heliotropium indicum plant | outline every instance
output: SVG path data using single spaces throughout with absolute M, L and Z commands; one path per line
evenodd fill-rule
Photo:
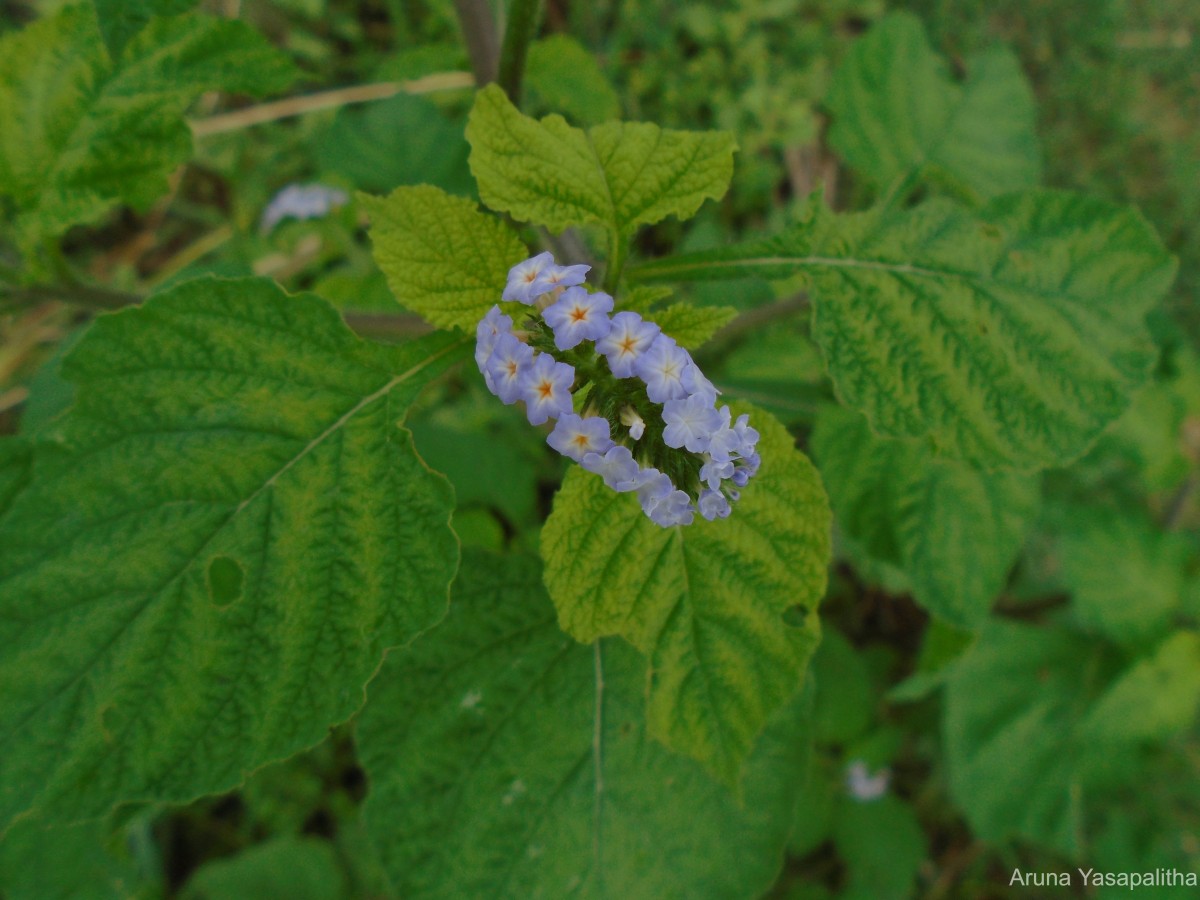
M 423 184 L 357 200 L 370 219 L 375 258 L 397 299 L 435 332 L 394 346 L 361 339 L 327 301 L 259 278 L 187 280 L 91 325 L 61 364 L 73 399 L 0 448 L 0 833 L 22 818 L 52 824 L 105 816 L 116 804 L 177 803 L 235 787 L 253 770 L 312 746 L 351 717 L 370 784 L 367 822 L 402 896 L 757 896 L 776 873 L 804 775 L 810 693 L 804 689 L 831 552 L 831 504 L 817 470 L 782 423 L 703 372 L 691 353 L 732 317 L 728 309 L 674 301 L 660 284 L 749 276 L 801 285 L 811 306 L 811 332 L 842 408 L 820 415 L 812 440 L 846 539 L 897 572 L 922 606 L 963 630 L 980 630 L 1037 505 L 1031 474 L 1079 457 L 1147 380 L 1156 352 L 1143 320 L 1171 282 L 1175 265 L 1136 210 L 1039 187 L 1029 100 L 1008 58 L 989 58 L 987 79 L 954 85 L 930 62 L 918 98 L 872 92 L 876 63 L 902 43 L 906 60 L 930 52 L 902 18 L 871 52 L 851 54 L 831 94 L 832 142 L 882 198 L 865 212 L 836 213 L 818 195 L 796 201 L 792 223 L 779 233 L 684 256 L 634 260 L 638 230 L 723 197 L 734 169 L 734 137 L 616 120 L 585 129 L 524 115 L 496 85 L 477 92 L 466 131 L 481 204 Z M 122 19 L 123 29 L 102 30 L 91 5 L 74 5 L 0 41 L 0 121 L 48 123 L 0 132 L 0 199 L 16 212 L 14 239 L 41 278 L 55 236 L 122 203 L 144 205 L 189 145 L 181 111 L 204 89 L 286 83 L 293 70 L 242 25 L 188 15 Z M 570 464 L 537 539 L 541 558 L 459 551 L 452 486 L 417 450 L 403 420 L 424 386 L 449 377 L 539 432 Z M 954 787 L 991 758 L 956 731 Z M 539 236 L 567 231 L 588 258 L 554 259 Z M 961 153 L 961 134 L 978 134 L 980 108 L 997 134 L 979 153 Z M 47 60 L 70 61 L 70 77 L 34 83 L 24 73 Z M 1004 818 L 989 806 L 976 811 L 983 828 Z M 229 64 L 231 46 L 255 65 Z M 1019 165 L 988 157 L 999 146 Z

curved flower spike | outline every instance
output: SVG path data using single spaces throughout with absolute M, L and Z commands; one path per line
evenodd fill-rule
M 615 301 L 604 292 L 588 293 L 582 286 L 588 266 L 557 266 L 548 252 L 514 265 L 503 293 L 504 300 L 518 300 L 532 307 L 519 330 L 494 306 L 477 328 L 476 360 L 490 389 L 507 404 L 522 400 L 531 425 L 557 420 L 546 442 L 556 450 L 602 478 L 616 492 L 635 492 L 645 515 L 664 528 L 690 525 L 697 514 L 710 521 L 727 517 L 761 463 L 756 447 L 759 436 L 744 414 L 734 422 L 728 405 L 717 409 L 718 391 L 683 350 L 655 324 L 628 310 L 609 317 Z M 574 392 L 587 400 L 582 414 L 575 412 Z

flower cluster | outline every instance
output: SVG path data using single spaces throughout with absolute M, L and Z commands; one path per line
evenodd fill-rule
M 550 253 L 542 253 L 512 267 L 501 299 L 530 305 L 530 314 L 518 325 L 495 305 L 479 323 L 475 359 L 490 391 L 507 404 L 523 401 L 530 424 L 556 423 L 546 441 L 556 450 L 598 475 L 616 492 L 636 492 L 645 513 L 660 526 L 689 525 L 697 512 L 709 521 L 728 516 L 739 491 L 759 469 L 758 435 L 744 414 L 733 421 L 729 406 L 717 407 L 718 392 L 687 353 L 653 323 L 628 310 L 612 314 L 614 299 L 604 292 L 591 293 L 584 287 L 588 265 L 557 266 Z

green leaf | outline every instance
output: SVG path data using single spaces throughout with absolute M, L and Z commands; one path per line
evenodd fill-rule
M 1144 320 L 1174 279 L 1175 264 L 1152 229 L 1136 211 L 1066 192 L 1036 191 L 999 197 L 976 215 L 942 200 L 911 209 L 836 216 L 813 197 L 798 223 L 774 238 L 642 264 L 630 276 L 638 280 L 805 276 L 813 297 L 813 337 L 821 348 L 840 399 L 866 414 L 875 433 L 895 437 L 928 436 L 940 452 L 988 466 L 1012 466 L 1027 469 L 1064 463 L 1081 454 L 1104 427 L 1128 407 L 1131 395 L 1146 381 L 1156 353 Z
M 410 641 L 442 617 L 457 559 L 457 542 L 447 523 L 454 503 L 449 483 L 426 467 L 399 421 L 422 386 L 467 352 L 463 342 L 441 334 L 396 347 L 364 343 L 347 329 L 331 306 L 311 295 L 288 296 L 271 280 L 203 280 L 187 283 L 134 309 L 98 318 L 64 365 L 78 392 L 75 405 L 37 447 L 33 479 L 0 521 L 0 654 L 0 829 L 26 809 L 40 808 L 49 822 L 99 815 L 121 801 L 181 801 L 237 785 L 247 771 L 321 741 L 329 725 L 351 717 L 386 649 Z
M 960 86 L 951 80 L 944 61 L 930 47 L 919 18 L 909 13 L 894 13 L 877 22 L 866 35 L 855 42 L 834 76 L 826 102 L 834 117 L 828 140 L 841 157 L 879 191 L 915 178 L 920 171 L 971 199 L 988 199 L 1003 192 L 1036 186 L 1042 177 L 1034 97 L 1015 56 L 1006 49 L 989 50 L 966 59 L 967 78 Z
M 812 662 L 812 672 L 816 685 L 814 713 L 814 728 L 816 740 L 821 743 L 842 744 L 849 742 L 866 730 L 873 717 L 875 701 L 869 674 L 863 661 L 852 645 L 836 630 L 827 627 Z
M 473 201 L 450 195 L 432 186 L 400 187 L 385 198 L 358 195 L 370 217 L 375 259 L 400 303 L 440 327 L 457 327 L 473 332 L 480 319 L 500 300 L 510 268 L 530 254 L 514 233 L 497 218 L 482 213 Z M 520 309 L 519 303 L 501 304 L 509 311 Z
M 675 339 L 680 346 L 689 349 L 697 348 L 712 338 L 714 334 L 734 320 L 740 314 L 737 309 L 730 307 L 700 307 L 685 303 L 677 303 L 663 309 L 649 313 L 646 317 L 658 324 L 666 334 Z
M 0 516 L 6 511 L 27 483 L 32 462 L 31 445 L 22 437 L 0 437 Z
M 1121 740 L 1119 726 L 1114 726 L 1113 741 L 1098 745 L 1092 734 L 1095 702 L 1119 671 L 1112 652 L 1091 638 L 1058 628 L 995 621 L 985 628 L 976 644 L 952 668 L 946 684 L 944 730 L 951 791 L 979 839 L 997 842 L 1016 835 L 1074 857 L 1082 850 L 1085 803 L 1111 784 L 1129 784 L 1138 778 L 1137 735 L 1131 732 Z
M 518 220 L 543 225 L 556 232 L 578 225 L 597 224 L 608 229 L 618 253 L 638 225 L 651 224 L 673 214 L 683 220 L 693 215 L 705 200 L 722 197 L 732 176 L 733 136 L 722 132 L 688 132 L 661 129 L 655 124 L 609 122 L 584 131 L 570 126 L 556 114 L 537 121 L 521 114 L 496 85 L 479 91 L 467 125 L 467 138 L 472 147 L 470 165 L 484 202 L 493 209 L 510 213 Z
M 551 35 L 530 45 L 526 65 L 525 82 L 531 93 L 531 105 L 564 114 L 582 125 L 591 125 L 617 118 L 621 112 L 618 95 L 605 78 L 592 54 L 576 39 L 562 33 Z
M 959 627 L 976 629 L 987 619 L 992 600 L 1001 591 L 1020 550 L 1039 499 L 1037 480 L 1008 471 L 984 472 L 956 460 L 939 459 L 918 443 L 875 438 L 864 418 L 851 410 L 828 406 L 819 415 L 810 446 L 826 484 L 839 528 L 875 560 L 898 567 L 907 577 L 915 600 L 934 614 Z
M 1169 628 L 1172 614 L 1179 608 L 1184 590 L 1186 565 L 1191 554 L 1189 543 L 1178 534 L 1161 532 L 1139 512 L 1109 510 L 1085 507 L 1073 510 L 1061 540 L 1061 560 L 1064 580 L 1073 593 L 1073 610 L 1080 623 L 1119 643 L 1135 643 L 1160 634 Z
M 189 880 L 179 896 L 183 900 L 242 900 L 253 897 L 287 897 L 291 900 L 349 900 L 352 896 L 332 845 L 327 841 L 315 838 L 286 836 L 276 838 L 248 848 L 234 857 L 215 860 L 200 867 Z
M 369 689 L 370 698 L 357 725 L 358 750 L 372 788 L 363 813 L 399 896 L 517 898 L 562 896 L 732 898 L 761 896 L 777 875 L 804 766 L 803 704 L 792 704 L 775 718 L 746 765 L 743 803 L 691 761 L 669 753 L 645 734 L 645 668 L 635 652 L 617 641 L 584 647 L 561 634 L 532 560 L 468 553 L 455 587 L 450 613 L 436 632 L 404 652 L 392 654 Z
M 615 299 L 615 311 L 631 310 L 642 313 L 644 317 L 653 317 L 652 307 L 673 295 L 674 291 L 670 288 L 659 286 L 636 286 L 621 292 Z
M 359 188 L 372 191 L 389 191 L 398 186 L 422 183 L 439 187 L 453 194 L 469 196 L 475 189 L 467 165 L 469 147 L 463 135 L 465 116 L 452 120 L 427 98 L 403 93 L 386 100 L 361 106 L 349 106 L 342 109 L 330 127 L 315 138 L 314 149 L 316 158 L 325 171 L 341 175 Z
M 819 754 L 813 753 L 810 757 L 804 781 L 796 804 L 792 830 L 789 836 L 788 851 L 791 856 L 798 857 L 805 856 L 819 848 L 831 835 L 833 820 L 843 795 L 841 783 L 830 770 L 830 766 Z
M 598 477 L 572 466 L 541 534 L 546 582 L 564 630 L 583 643 L 607 635 L 623 635 L 649 658 L 649 732 L 673 749 L 695 757 L 725 782 L 736 783 L 740 767 L 768 716 L 797 691 L 819 635 L 816 607 L 823 594 L 830 553 L 829 512 L 821 482 L 808 460 L 794 448 L 793 438 L 766 413 L 753 411 L 750 419 L 761 435 L 762 468 L 727 519 L 663 529 L 643 515 L 635 495 L 611 492 Z
M 845 900 L 904 900 L 912 895 L 913 887 L 921 864 L 928 854 L 926 837 L 912 807 L 895 796 L 886 795 L 873 801 L 861 802 L 846 799 L 838 808 L 834 824 L 834 840 L 838 853 L 845 862 L 848 873 L 847 886 L 840 896 Z
M 197 0 L 93 0 L 100 29 L 110 53 L 117 56 L 131 38 L 139 32 L 153 17 L 174 15 L 189 11 L 197 5 Z
M 0 843 L 0 893 L 8 900 L 128 900 L 133 897 L 160 895 L 150 893 L 132 861 L 109 852 L 109 827 L 103 820 L 49 828 L 35 820 L 24 820 L 7 831 Z
M 191 133 L 182 117 L 188 105 L 206 90 L 229 90 L 257 95 L 286 88 L 296 74 L 291 62 L 245 23 L 198 15 L 154 19 L 115 59 L 109 57 L 91 6 L 73 6 L 0 39 L 0 119 L 7 124 L 0 132 L 0 195 L 12 197 L 18 209 L 17 227 L 27 245 L 92 221 L 120 202 L 141 208 L 166 191 L 168 175 L 191 154 Z
M 1084 724 L 1084 732 L 1088 738 L 1104 745 L 1122 744 L 1132 741 L 1162 741 L 1184 731 L 1195 722 L 1200 705 L 1200 636 L 1193 632 L 1180 632 L 1170 636 L 1149 656 L 1139 661 L 1120 677 L 1097 702 Z

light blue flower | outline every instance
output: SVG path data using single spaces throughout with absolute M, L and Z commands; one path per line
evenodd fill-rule
M 647 511 L 671 493 L 675 488 L 669 476 L 650 466 L 639 473 L 637 489 L 638 497 L 644 511 Z
M 654 403 L 663 403 L 669 400 L 685 398 L 688 394 L 682 382 L 682 376 L 685 369 L 691 362 L 689 355 L 676 345 L 676 341 L 660 333 L 654 340 L 649 348 L 634 363 L 634 372 L 646 385 L 648 398 Z
M 571 388 L 575 375 L 573 366 L 555 361 L 549 354 L 535 354 L 532 366 L 523 376 L 521 396 L 525 402 L 528 421 L 533 425 L 540 425 L 552 418 L 571 412 L 572 408 Z
M 693 520 L 695 510 L 691 503 L 691 499 L 686 492 L 676 489 L 654 504 L 647 512 L 652 521 L 661 526 L 666 527 L 677 525 L 690 525 Z
M 641 470 L 628 447 L 615 445 L 602 454 L 593 452 L 585 454 L 581 462 L 584 469 L 601 476 L 608 487 L 618 492 L 627 492 L 639 489 Z
M 614 303 L 612 296 L 602 292 L 590 294 L 581 287 L 574 286 L 566 289 L 555 303 L 544 310 L 543 319 L 553 329 L 555 346 L 560 350 L 572 349 L 584 340 L 599 340 L 609 333 L 611 325 L 607 313 L 612 310 Z
M 698 453 L 706 451 L 713 432 L 721 426 L 721 416 L 705 398 L 696 393 L 683 400 L 670 400 L 665 403 L 663 409 L 663 420 L 666 425 L 663 434 L 664 443 L 673 448 L 685 447 L 690 452 Z
M 585 419 L 574 413 L 564 413 L 558 420 L 552 432 L 547 438 L 547 443 L 561 454 L 581 463 L 585 456 L 606 453 L 613 445 L 608 421 L 601 417 L 589 417 Z
M 491 378 L 495 394 L 506 404 L 511 404 L 522 398 L 524 377 L 532 367 L 534 349 L 517 339 L 512 333 L 500 335 L 487 362 L 487 373 Z
M 719 392 L 709 379 L 704 375 L 696 364 L 690 361 L 689 354 L 689 365 L 684 369 L 681 379 L 683 385 L 688 394 L 702 397 L 708 405 L 715 406 Z
M 531 306 L 538 296 L 550 290 L 550 288 L 539 284 L 539 278 L 549 268 L 555 266 L 552 253 L 544 252 L 514 265 L 509 271 L 507 283 L 502 296 L 503 301 L 518 301 Z
M 718 461 L 710 459 L 701 467 L 699 475 L 701 482 L 707 484 L 711 490 L 716 491 L 720 489 L 720 483 L 733 477 L 735 473 L 735 467 L 733 461 Z
M 612 374 L 620 379 L 634 376 L 634 366 L 638 359 L 647 351 L 661 330 L 657 324 L 644 321 L 636 312 L 622 311 L 612 317 L 610 330 L 596 345 L 596 351 L 606 356 Z
M 754 429 L 749 426 L 749 418 L 748 414 L 742 414 L 738 418 L 734 426 L 734 430 L 746 449 L 744 450 L 743 455 L 748 455 L 756 445 L 760 437 L 759 433 Z
M 761 458 L 757 452 L 752 452 L 742 459 L 742 465 L 751 476 L 757 474 L 761 463 Z
M 628 405 L 623 407 L 620 413 L 620 422 L 629 429 L 629 436 L 635 441 L 640 440 L 644 433 L 645 429 L 645 421 L 634 407 Z
M 720 491 L 710 489 L 701 492 L 697 504 L 698 510 L 701 516 L 710 521 L 729 516 L 731 511 L 730 505 L 727 499 Z
M 277 193 L 268 204 L 260 219 L 260 231 L 265 234 L 269 232 L 284 219 L 289 218 L 304 220 L 324 217 L 333 210 L 346 204 L 350 199 L 345 191 L 320 184 L 311 184 L 307 185 L 291 184 Z
M 475 351 L 475 360 L 481 372 L 485 371 L 487 361 L 498 338 L 502 334 L 511 333 L 513 326 L 513 320 L 508 316 L 503 314 L 498 305 L 492 307 L 480 322 L 476 329 L 477 345 Z
M 565 288 L 584 284 L 586 280 L 586 275 L 591 266 L 582 264 L 565 266 L 551 265 L 544 268 L 531 288 L 534 297 L 561 287 Z

